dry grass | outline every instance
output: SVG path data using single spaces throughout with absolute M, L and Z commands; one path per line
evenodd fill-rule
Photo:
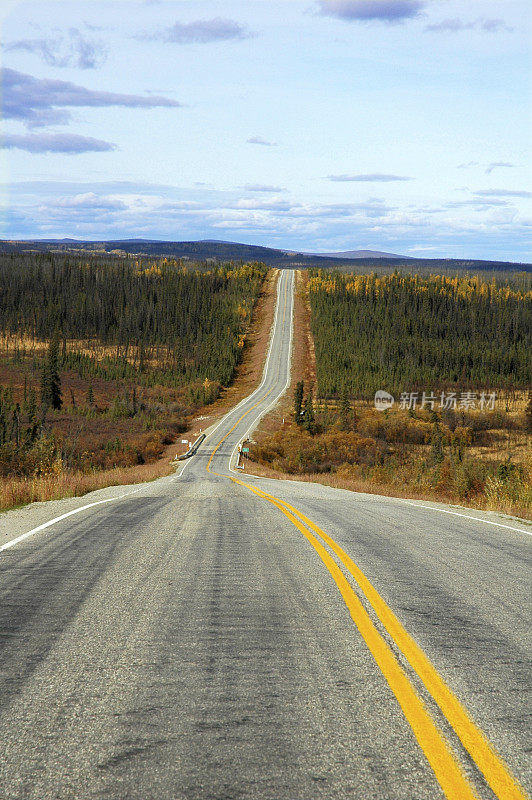
M 245 472 L 256 476 L 280 480 L 298 481 L 321 484 L 329 487 L 362 493 L 366 493 L 391 497 L 445 503 L 473 509 L 497 511 L 509 515 L 532 520 L 532 512 L 530 508 L 507 498 L 492 499 L 484 496 L 476 496 L 469 498 L 465 501 L 460 501 L 455 494 L 439 491 L 421 490 L 412 485 L 396 485 L 386 482 L 380 482 L 370 479 L 344 477 L 340 474 L 322 473 L 299 474 L 281 473 L 264 465 L 255 463 L 248 460 L 245 463 Z
M 442 442 L 439 460 L 434 459 L 434 425 L 427 419 L 413 419 L 401 411 L 386 416 L 366 407 L 365 415 L 358 405 L 357 429 L 344 432 L 338 427 L 338 420 L 323 432 L 311 435 L 291 422 L 269 435 L 263 435 L 251 449 L 252 461 L 246 460 L 246 471 L 260 476 L 317 482 L 354 491 L 469 505 L 476 508 L 496 510 L 526 518 L 532 518 L 532 438 L 523 432 L 512 431 L 513 436 L 521 436 L 523 441 L 517 457 L 505 459 L 505 450 L 497 452 L 495 457 L 479 457 L 477 449 L 467 444 L 472 433 L 469 427 L 457 427 L 452 431 L 440 422 L 439 428 Z M 501 431 L 490 431 L 481 433 L 499 435 Z
M 186 388 L 179 390 L 161 386 L 145 387 L 99 378 L 82 378 L 74 371 L 64 370 L 61 374 L 63 405 L 60 411 L 47 411 L 45 434 L 62 445 L 65 470 L 91 472 L 94 468 L 105 471 L 118 467 L 129 467 L 143 461 L 148 464 L 160 458 L 168 441 L 174 439 L 185 427 L 192 414 L 192 407 L 186 396 Z M 24 380 L 39 394 L 40 376 L 25 362 L 7 363 L 0 361 L 0 385 L 12 388 L 15 401 L 23 406 Z M 130 416 L 123 406 L 130 402 L 135 389 L 137 412 Z M 93 396 L 93 405 L 88 404 L 89 389 Z M 0 474 L 7 474 L 0 464 Z
M 115 359 L 127 362 L 134 367 L 140 362 L 141 348 L 133 344 L 126 345 L 106 345 L 96 339 L 88 339 L 71 339 L 61 340 L 61 347 L 68 353 L 73 353 L 86 356 L 98 362 L 108 359 Z M 26 334 L 9 334 L 0 336 L 0 358 L 19 354 L 32 357 L 42 357 L 48 350 L 50 342 L 48 338 L 44 340 L 31 337 Z M 163 367 L 168 363 L 172 363 L 172 351 L 170 347 L 158 345 L 156 346 L 147 346 L 143 348 L 142 356 L 145 367 L 155 368 Z
M 173 468 L 166 458 L 152 464 L 95 472 L 88 474 L 77 472 L 63 472 L 57 475 L 48 475 L 43 477 L 21 478 L 5 478 L 0 481 L 0 511 L 2 511 L 35 502 L 62 499 L 62 498 L 80 496 L 93 491 L 111 486 L 122 485 L 128 485 L 157 479 L 173 472 Z

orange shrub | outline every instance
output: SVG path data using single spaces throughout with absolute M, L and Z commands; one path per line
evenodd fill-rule
M 364 437 L 355 432 L 346 432 L 334 431 L 313 436 L 293 425 L 288 431 L 279 431 L 266 439 L 262 444 L 252 446 L 251 457 L 259 462 L 268 464 L 275 469 L 293 473 L 329 472 L 342 465 L 362 463 L 371 465 L 381 458 L 385 450 L 385 445 L 370 437 Z

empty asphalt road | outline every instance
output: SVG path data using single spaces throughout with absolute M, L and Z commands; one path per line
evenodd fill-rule
M 307 800 L 329 798 L 429 800 L 433 798 L 523 798 L 530 789 L 530 525 L 499 515 L 336 490 L 314 484 L 253 478 L 234 470 L 234 449 L 288 385 L 291 343 L 293 272 L 282 271 L 278 283 L 278 306 L 262 385 L 212 430 L 196 456 L 181 465 L 174 476 L 138 486 L 109 488 L 80 498 L 32 506 L 0 516 L 0 797 L 4 800 L 244 800 Z

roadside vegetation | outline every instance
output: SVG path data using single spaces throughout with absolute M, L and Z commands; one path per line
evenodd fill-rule
M 455 502 L 532 518 L 532 395 L 529 391 L 532 318 L 532 295 L 529 276 L 518 276 L 506 285 L 499 279 L 427 277 L 397 274 L 383 277 L 333 274 L 315 271 L 308 279 L 307 288 L 315 353 L 316 383 L 299 381 L 294 389 L 292 414 L 276 429 L 259 434 L 249 456 L 268 474 L 283 473 L 353 490 Z M 394 405 L 383 411 L 375 410 L 372 395 L 381 388 L 396 397 Z
M 260 264 L 193 265 L 164 259 L 158 261 L 49 254 L 0 255 L 0 508 L 83 492 L 109 484 L 132 482 L 164 474 L 160 460 L 167 447 L 183 432 L 198 409 L 215 401 L 233 379 L 245 349 L 253 309 L 268 269 Z

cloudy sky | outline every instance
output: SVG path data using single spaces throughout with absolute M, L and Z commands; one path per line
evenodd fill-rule
M 530 82 L 530 16 L 528 0 L 226 0 L 62 0 L 2 0 L 2 97 L 4 126 L 0 155 L 7 190 L 2 198 L 2 238 L 153 238 L 177 240 L 211 238 L 314 251 L 371 248 L 412 255 L 530 260 L 531 147 Z

